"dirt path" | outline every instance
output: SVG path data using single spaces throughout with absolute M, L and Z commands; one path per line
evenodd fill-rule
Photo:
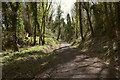
M 110 66 L 105 65 L 100 59 L 96 58 L 92 58 L 86 55 L 88 53 L 82 52 L 79 48 L 75 48 L 66 43 L 62 43 L 59 47 L 56 48 L 55 53 L 55 58 L 51 61 L 50 62 L 45 69 L 45 71 L 41 74 L 36 75 L 36 78 L 42 77 L 47 78 L 45 77 L 54 78 L 110 78 L 109 67 Z M 111 74 L 113 74 L 112 72 Z

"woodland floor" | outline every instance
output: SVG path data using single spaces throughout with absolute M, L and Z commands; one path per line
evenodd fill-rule
M 47 62 L 45 62 L 41 64 L 39 61 L 39 60 L 36 60 L 34 62 L 31 62 L 30 61 L 24 64 L 24 63 L 20 62 L 20 65 L 23 65 L 23 66 L 19 66 L 19 68 L 18 67 L 15 67 L 12 65 L 11 68 L 9 67 L 9 70 L 6 71 L 3 70 L 4 75 L 3 76 L 4 78 L 9 77 L 9 78 L 19 78 L 19 76 L 17 74 L 21 72 L 21 74 L 22 76 L 20 76 L 21 77 L 23 78 L 23 77 L 26 78 L 26 77 L 28 78 L 27 76 L 24 76 L 27 75 L 26 73 L 28 73 L 26 70 L 26 69 L 28 69 L 28 71 L 31 71 L 31 74 L 34 74 L 34 75 L 32 75 L 33 76 L 33 78 L 114 78 L 111 76 L 112 74 L 116 74 L 116 76 L 115 77 L 120 78 L 120 74 L 118 72 L 112 73 L 110 71 L 109 65 L 106 64 L 100 59 L 95 57 L 91 57 L 88 55 L 87 54 L 89 54 L 89 53 L 85 52 L 84 51 L 81 51 L 81 49 L 80 48 L 76 48 L 67 43 L 66 43 L 65 42 L 59 45 L 56 49 L 56 50 L 54 50 L 54 57 L 52 59 Z M 32 63 L 33 66 L 35 67 L 32 67 L 30 65 Z M 15 68 L 17 68 L 16 70 Z M 24 71 L 26 71 L 26 73 Z M 34 73 L 36 71 L 36 73 Z M 25 73 L 25 75 L 23 75 Z M 23 71 L 23 72 L 20 71 Z

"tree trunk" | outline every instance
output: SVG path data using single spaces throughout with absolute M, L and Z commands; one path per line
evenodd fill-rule
M 19 4 L 20 3 L 16 2 L 16 6 L 14 6 L 10 1 L 10 5 L 12 10 L 14 14 L 12 14 L 12 31 L 14 31 L 13 34 L 13 43 L 14 51 L 18 51 L 17 40 L 16 32 L 17 20 L 17 12 L 19 8 Z
M 39 34 L 39 46 L 41 43 L 40 44 L 41 39 L 40 37 L 41 35 L 41 31 L 40 33 L 41 29 L 40 31 L 40 26 L 38 22 L 37 23 Z
M 45 14 L 43 14 L 44 16 L 43 27 L 43 34 L 42 45 L 46 44 L 45 43 Z
M 75 28 L 75 36 L 77 40 L 78 37 L 78 28 L 77 30 L 78 24 L 78 16 L 77 18 L 78 14 L 78 2 L 76 2 L 75 5 L 76 6 L 75 13 L 75 19 L 76 23 Z
M 60 24 L 59 23 L 58 33 L 57 40 L 59 40 L 60 36 L 60 30 L 61 32 L 60 28 Z
M 82 26 L 83 28 L 82 23 L 82 13 L 81 2 L 79 2 L 79 16 L 80 26 L 80 30 L 82 41 L 84 40 L 83 34 L 83 30 Z
M 30 25 L 28 29 L 29 36 L 27 37 L 30 37 L 32 35 L 31 30 L 32 32 L 31 27 L 31 19 L 29 11 L 29 6 L 28 5 L 30 4 L 26 3 L 26 8 L 28 19 L 28 21 Z
M 94 37 L 94 33 L 91 21 L 90 16 L 88 10 L 86 10 L 88 19 L 90 26 L 92 37 Z
M 46 12 L 44 8 L 44 2 L 42 2 L 43 13 L 42 26 L 41 25 L 42 30 L 41 31 L 43 30 L 43 32 L 41 36 L 42 41 L 42 45 L 46 44 L 45 43 L 45 16 Z
M 77 27 L 75 27 L 75 36 L 76 40 L 78 37 L 77 33 L 79 33 L 77 31 Z
M 13 39 L 14 43 L 13 41 L 14 48 L 14 51 L 18 51 L 17 42 L 16 30 L 17 18 L 16 20 L 17 16 L 18 15 L 13 15 L 12 18 L 12 23 L 13 29 L 11 30 L 15 31 L 13 33 L 13 37 L 14 41 Z
M 108 11 L 108 9 L 107 4 L 108 3 L 104 2 L 105 12 L 106 19 L 105 17 L 106 22 L 105 25 L 106 35 L 107 33 L 106 37 L 107 37 L 109 41 L 113 39 L 113 35 L 114 35 L 112 26 L 111 25 L 110 20 L 108 14 L 109 16 Z
M 34 45 L 36 45 L 36 25 L 35 23 L 34 34 Z
M 37 3 L 35 1 L 34 6 L 34 12 L 33 13 L 35 17 L 34 19 L 35 23 L 34 34 L 34 45 L 36 45 L 36 35 L 37 23 Z
M 40 33 L 39 33 L 39 44 L 41 44 L 41 41 L 42 41 L 42 28 L 43 28 L 43 21 L 42 21 L 41 27 L 40 27 Z M 43 20 L 43 19 L 42 19 Z

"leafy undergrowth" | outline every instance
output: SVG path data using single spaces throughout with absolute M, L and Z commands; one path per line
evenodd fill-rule
M 26 49 L 22 48 L 19 52 L 11 52 L 13 53 L 7 52 L 3 52 L 2 54 L 3 58 L 2 62 L 3 74 L 3 78 L 16 78 L 14 77 L 20 78 L 18 77 L 23 78 L 29 77 L 31 78 L 35 76 L 36 74 L 42 70 L 42 67 L 48 63 L 49 63 L 50 60 L 54 58 L 54 54 L 53 50 L 58 46 L 57 41 L 56 43 L 54 42 L 55 43 L 52 42 L 51 44 L 47 44 L 43 46 L 39 46 L 39 45 L 33 47 L 25 48 Z

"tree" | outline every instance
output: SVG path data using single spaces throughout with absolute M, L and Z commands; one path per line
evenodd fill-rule
M 75 4 L 75 35 L 77 40 L 78 36 L 78 23 L 79 19 L 78 12 L 79 8 L 77 7 L 79 6 L 77 1 Z
M 93 37 L 94 37 L 94 33 L 91 20 L 89 12 L 90 11 L 89 8 L 89 3 L 88 2 L 83 4 L 85 5 L 83 6 L 86 11 L 89 23 L 92 36 Z
M 14 51 L 18 51 L 17 42 L 16 30 L 17 22 L 17 12 L 19 8 L 19 4 L 21 3 L 17 2 L 15 3 L 9 2 L 9 3 L 11 7 L 11 9 L 14 14 L 11 15 L 12 17 L 11 16 L 12 20 L 12 24 L 13 38 L 14 40 L 13 41 Z
M 43 1 L 42 3 L 42 7 L 43 11 L 42 22 L 41 29 L 44 29 L 40 31 L 43 31 L 41 38 L 42 40 L 42 45 L 46 44 L 45 43 L 45 30 L 46 22 L 46 18 L 47 16 L 45 15 L 48 15 L 52 2 L 51 1 L 48 7 L 48 2 L 46 3 L 46 7 L 44 7 L 45 5 Z
M 82 5 L 80 1 L 79 4 L 79 19 L 80 23 L 79 21 L 80 27 L 80 31 L 82 40 L 84 40 L 83 34 L 83 30 L 82 21 Z
M 67 40 L 68 41 L 69 41 L 73 38 L 71 38 L 73 33 L 72 29 L 73 31 L 71 24 L 71 19 L 69 13 L 67 15 L 67 24 L 66 28 L 67 36 L 66 34 Z
M 55 19 L 56 19 L 55 26 L 58 26 L 57 33 L 58 31 L 57 36 L 57 40 L 59 40 L 61 32 L 61 26 L 60 28 L 61 24 L 61 18 L 63 11 L 61 9 L 61 5 L 59 5 L 57 9 L 57 15 Z
M 37 27 L 39 26 L 37 18 L 37 3 L 35 2 L 33 3 L 31 3 L 32 8 L 33 12 L 34 24 L 34 44 L 33 45 L 37 44 L 36 43 L 36 35 Z
M 105 28 L 104 30 L 104 17 L 103 12 L 104 14 L 103 5 L 104 4 L 100 3 L 98 4 L 93 4 L 90 9 L 93 10 L 92 16 L 93 18 L 92 19 L 94 20 L 92 20 L 94 28 L 94 36 L 99 37 L 103 34 L 104 34 L 105 30 L 104 32 Z

